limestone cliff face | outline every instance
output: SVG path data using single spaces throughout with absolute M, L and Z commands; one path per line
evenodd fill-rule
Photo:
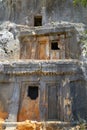
M 54 21 L 52 22 L 60 21 L 77 22 L 81 22 L 86 23 L 87 19 L 87 8 L 84 8 L 79 5 L 77 7 L 73 6 L 73 4 L 72 0 L 42 0 L 43 1 L 37 0 L 28 0 L 4 0 L 0 1 L 0 20 L 9 20 L 13 21 L 17 23 L 32 25 L 33 27 L 33 19 L 35 15 L 42 15 L 43 19 L 43 24 L 45 24 Z
M 1 112 L 4 111 L 8 112 L 8 121 L 17 121 L 17 115 L 20 121 L 27 119 L 34 119 L 40 120 L 57 119 L 62 121 L 66 121 L 79 120 L 79 116 L 83 119 L 87 120 L 87 98 L 86 100 L 87 92 L 87 85 L 85 81 L 87 74 L 83 75 L 83 73 L 87 70 L 85 66 L 87 66 L 85 63 L 81 68 L 80 56 L 81 56 L 80 44 L 77 44 L 83 42 L 79 39 L 85 35 L 82 33 L 86 31 L 87 12 L 87 8 L 84 8 L 79 5 L 76 7 L 73 6 L 72 0 L 0 0 L 0 63 L 0 106 Z M 38 97 L 36 101 L 31 101 L 32 99 L 27 91 L 33 87 L 35 87 L 36 93 Z M 41 26 L 35 26 L 35 18 L 41 18 Z M 55 106 L 55 111 L 53 110 Z
M 0 20 L 1 22 L 10 21 L 17 24 L 21 24 L 28 25 L 33 27 L 34 25 L 34 17 L 37 16 L 42 16 L 42 24 L 43 26 L 49 24 L 53 24 L 56 22 L 62 23 L 60 22 L 65 21 L 70 23 L 74 22 L 75 23 L 85 23 L 86 25 L 87 17 L 87 8 L 84 8 L 79 5 L 76 7 L 73 6 L 73 4 L 72 0 L 0 0 Z M 17 35 L 17 29 L 11 29 L 11 31 L 8 29 L 4 27 L 4 29 L 6 29 L 13 35 Z M 3 52 L 2 48 L 1 47 L 0 51 Z M 14 42 L 14 37 L 13 39 L 13 44 Z M 2 26 L 1 29 L 2 31 Z M 13 28 L 15 28 L 14 26 Z M 5 53 L 4 55 L 6 55 Z
M 3 59 L 19 59 L 20 54 L 20 48 L 18 36 L 20 35 L 20 31 L 17 26 L 17 24 L 23 25 L 27 25 L 30 27 L 33 27 L 34 25 L 34 20 L 35 16 L 42 16 L 42 25 L 43 27 L 46 26 L 48 27 L 48 25 L 54 26 L 56 22 L 60 24 L 65 21 L 66 22 L 68 22 L 68 24 L 73 23 L 84 23 L 86 26 L 87 16 L 87 8 L 84 8 L 79 5 L 77 7 L 73 6 L 73 4 L 72 0 L 0 0 L 0 23 L 1 21 L 0 30 L 0 55 L 2 58 Z M 84 30 L 83 25 L 82 25 L 78 27 L 81 28 L 82 32 Z M 63 23 L 63 27 L 64 25 L 66 23 Z M 26 27 L 24 26 L 23 28 L 25 29 Z M 11 22 L 6 22 L 6 21 L 10 21 Z M 75 31 L 78 33 L 78 30 Z M 75 44 L 74 44 L 75 46 L 77 45 Z M 58 26 L 57 24 L 56 27 Z M 29 28 L 27 29 L 30 30 Z M 75 50 L 76 46 L 74 49 Z M 3 42 L 2 40 L 3 38 Z M 74 24 L 73 25 L 74 27 Z

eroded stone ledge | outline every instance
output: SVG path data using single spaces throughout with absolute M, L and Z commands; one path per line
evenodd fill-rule
M 77 60 L 59 60 L 49 61 L 51 60 L 45 61 L 32 61 L 34 60 L 26 61 L 25 63 L 25 59 L 24 61 L 10 62 L 6 63 L 1 62 L 0 67 L 0 73 L 7 74 L 14 74 L 12 75 L 17 74 L 19 75 L 24 74 L 35 74 L 33 73 L 45 75 L 46 74 L 53 74 L 57 75 L 59 74 L 61 75 L 66 73 L 69 74 L 77 73 L 81 73 L 80 62 Z
M 23 122 L 0 122 L 0 123 L 2 126 L 2 130 L 5 128 L 11 130 L 9 129 L 16 130 L 66 130 L 64 129 L 69 130 L 77 130 L 78 127 L 78 130 L 80 130 L 80 124 L 77 122 L 72 122 L 74 123 L 67 122 L 53 121 L 44 121 L 46 122 L 42 121 L 43 122 L 31 121 L 27 120 Z

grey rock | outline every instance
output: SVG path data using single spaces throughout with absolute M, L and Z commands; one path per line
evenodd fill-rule
M 10 41 L 14 39 L 13 34 L 10 32 L 6 30 L 2 30 L 1 32 L 0 30 L 0 42 L 1 44 L 5 44 Z

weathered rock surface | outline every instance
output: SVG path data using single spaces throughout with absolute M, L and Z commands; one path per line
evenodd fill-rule
M 2 60 L 17 59 L 19 58 L 19 49 L 20 49 L 19 45 L 19 41 L 17 37 L 17 32 L 16 25 L 12 23 L 8 22 L 4 22 L 6 23 L 2 23 L 0 26 L 0 59 Z
M 69 42 L 68 39 L 69 41 L 68 37 L 71 37 L 72 36 L 71 40 L 70 38 L 70 47 L 69 45 L 70 52 L 66 52 L 71 54 L 70 55 L 70 56 L 72 59 L 79 58 L 81 53 L 80 48 L 80 44 L 78 44 L 80 41 L 80 37 L 78 32 L 76 31 L 83 32 L 85 30 L 86 26 L 83 24 L 75 24 L 66 22 L 62 22 L 60 25 L 58 22 L 54 23 L 54 25 L 51 24 L 49 25 L 36 28 L 35 27 L 31 28 L 29 26 L 19 25 L 9 22 L 5 22 L 0 25 L 0 52 L 1 60 L 9 60 L 7 61 L 12 60 L 16 60 L 21 58 L 20 56 L 22 52 L 21 52 L 20 48 L 21 50 L 22 43 L 21 39 L 24 37 L 25 42 L 29 42 L 29 38 L 30 36 L 35 37 L 41 35 L 49 35 L 55 33 L 53 34 L 60 33 L 67 33 L 68 35 L 67 34 L 67 42 Z M 73 47 L 73 42 L 75 43 Z M 25 51 L 23 48 L 23 52 Z M 76 55 L 74 54 L 77 53 Z
M 64 1 L 60 0 L 41 0 L 43 1 L 37 0 L 29 0 L 31 1 L 25 0 L 26 1 L 22 0 L 3 0 L 1 1 L 0 2 L 0 19 L 1 21 L 5 20 L 9 20 L 14 21 L 17 23 L 25 24 L 34 25 L 33 21 L 33 17 L 36 15 L 43 15 L 43 24 L 50 23 L 48 22 L 61 21 L 65 21 L 74 22 L 79 23 L 77 22 L 82 22 L 86 23 L 87 19 L 87 8 L 84 8 L 80 6 L 82 5 L 74 6 L 73 4 L 73 0 L 68 0 Z
M 57 0 L 53 1 L 53 0 L 8 0 L 0 0 L 0 22 L 1 20 L 0 27 L 0 111 L 5 111 L 9 114 L 6 121 L 23 121 L 27 119 L 38 120 L 49 120 L 51 116 L 54 121 L 56 117 L 56 119 L 62 121 L 69 121 L 80 120 L 82 121 L 87 120 L 87 98 L 86 100 L 87 92 L 87 86 L 86 82 L 87 76 L 87 63 L 82 65 L 81 58 L 82 56 L 86 60 L 87 56 L 86 55 L 85 46 L 82 44 L 82 50 L 80 50 L 80 44 L 77 43 L 82 43 L 84 42 L 80 39 L 84 36 L 83 32 L 87 29 L 87 8 L 83 8 L 80 4 L 77 8 L 73 6 L 72 0 L 61 1 Z M 41 51 L 42 51 L 48 54 L 48 48 L 49 50 L 50 58 L 52 53 L 50 41 L 56 40 L 62 44 L 67 44 L 59 47 L 65 52 L 63 56 L 64 58 L 54 60 L 55 58 L 55 54 L 53 51 L 54 59 L 49 58 L 48 56 L 49 60 L 46 59 L 41 61 L 34 58 L 38 52 L 38 46 L 36 46 L 36 39 L 40 44 L 45 42 L 48 44 L 45 52 L 43 50 L 44 46 L 42 44 Z M 27 123 L 23 124 L 17 126 L 17 130 L 28 130 L 26 129 L 35 130 L 45 129 L 50 130 L 58 130 L 58 129 L 62 130 L 64 129 L 71 130 L 70 126 L 66 126 L 62 124 L 62 126 L 56 123 L 49 123 L 45 124 L 44 122 L 42 127 L 42 123 L 33 123 L 28 121 Z M 28 92 L 29 86 L 37 87 L 38 91 L 38 98 L 34 101 L 29 98 Z M 42 17 L 42 26 L 38 27 L 34 27 L 34 20 L 35 16 Z M 7 122 L 6 130 L 10 129 L 9 123 Z M 31 57 L 26 58 L 25 54 L 26 55 L 30 54 Z M 36 38 L 40 36 L 49 36 L 47 37 Z M 23 57 L 20 56 L 21 52 L 23 52 Z M 68 53 L 70 53 L 69 57 L 65 56 Z M 15 123 L 11 128 L 14 129 Z M 59 50 L 61 54 L 63 52 Z M 56 53 L 58 57 L 59 53 Z M 55 111 L 53 110 L 55 105 Z M 34 52 L 36 48 L 36 53 Z M 28 53 L 26 54 L 26 49 Z M 41 54 L 42 58 L 44 56 Z M 79 129 L 78 127 L 74 129 Z M 57 47 L 58 50 L 58 44 Z
M 81 126 L 78 122 L 75 126 L 75 124 L 72 125 L 71 123 L 65 122 L 66 123 L 62 122 L 57 122 L 59 121 L 53 122 L 55 121 L 40 122 L 27 120 L 24 122 L 17 122 L 19 123 L 15 122 L 9 123 L 10 122 L 5 123 L 7 122 L 2 122 L 1 120 L 0 124 L 1 122 L 1 128 L 0 126 L 1 129 L 0 130 L 4 130 L 5 126 L 8 125 L 8 129 L 7 127 L 6 130 L 45 130 L 43 129 L 48 130 L 79 130 L 84 129 L 85 130 L 87 125 L 85 124 L 81 124 Z

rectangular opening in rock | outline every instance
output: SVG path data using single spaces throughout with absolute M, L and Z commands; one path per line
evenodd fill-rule
M 31 98 L 32 100 L 36 100 L 36 99 L 38 96 L 38 87 L 36 86 L 29 86 L 28 89 L 27 96 Z
M 42 16 L 35 16 L 34 19 L 34 26 L 42 26 Z
M 51 44 L 51 50 L 60 50 L 60 48 L 58 46 L 58 42 L 56 41 L 52 41 Z

